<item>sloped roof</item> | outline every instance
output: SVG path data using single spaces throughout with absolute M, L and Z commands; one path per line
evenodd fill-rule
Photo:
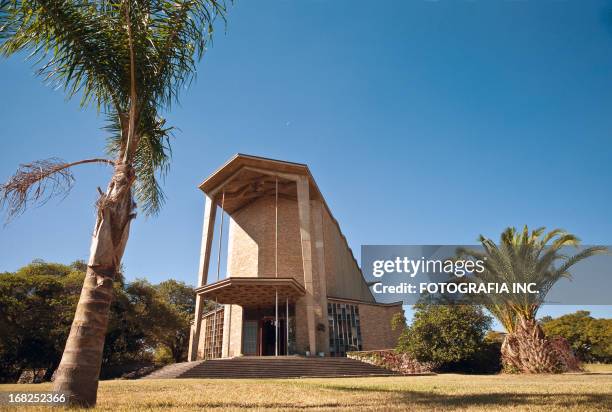
M 211 193 L 235 174 L 245 167 L 249 167 L 261 169 L 273 172 L 308 176 L 310 181 L 314 185 L 317 192 L 320 195 L 308 166 L 305 164 L 285 161 L 238 153 L 214 172 L 198 186 L 204 193 Z

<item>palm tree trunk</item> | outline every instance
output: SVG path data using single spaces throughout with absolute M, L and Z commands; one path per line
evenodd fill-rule
M 503 366 L 506 372 L 531 373 L 557 373 L 581 370 L 580 364 L 573 354 L 569 345 L 561 339 L 550 339 L 546 337 L 541 327 L 535 320 L 519 317 L 513 332 L 507 334 L 501 348 Z
M 106 192 L 100 196 L 97 205 L 97 218 L 92 238 L 88 266 L 83 286 L 70 332 L 56 376 L 54 384 L 54 391 L 66 393 L 69 404 L 88 407 L 95 406 L 105 337 L 109 318 L 109 310 L 113 295 L 113 281 L 118 271 L 128 238 L 130 222 L 134 217 L 133 211 L 135 206 L 132 198 L 131 187 L 135 179 L 133 169 L 130 165 L 118 164 Z

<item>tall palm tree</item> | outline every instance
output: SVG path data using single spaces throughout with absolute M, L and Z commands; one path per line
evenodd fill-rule
M 97 214 L 91 244 L 87 272 L 71 329 L 56 377 L 54 389 L 67 393 L 71 404 L 90 406 L 95 404 L 103 348 L 112 294 L 112 283 L 118 271 L 129 235 L 130 222 L 136 215 L 136 203 L 145 214 L 157 214 L 165 198 L 157 180 L 166 173 L 169 163 L 171 129 L 160 115 L 178 99 L 180 90 L 189 84 L 195 75 L 196 63 L 202 56 L 211 37 L 215 18 L 225 19 L 224 0 L 0 0 L 0 52 L 5 56 L 24 51 L 29 52 L 39 66 L 38 74 L 49 84 L 62 87 L 69 97 L 80 96 L 81 105 L 93 105 L 107 116 L 108 157 L 88 159 L 69 163 L 54 158 L 21 165 L 14 176 L 0 187 L 0 197 L 9 219 L 21 213 L 32 203 L 41 203 L 56 195 L 65 195 L 73 183 L 72 166 L 88 163 L 103 163 L 112 167 L 112 176 L 105 192 L 98 188 Z
M 502 347 L 502 354 L 504 365 L 507 370 L 530 372 L 553 372 L 559 370 L 559 360 L 554 351 L 554 345 L 547 341 L 542 330 L 536 320 L 536 315 L 553 285 L 562 278 L 571 278 L 570 269 L 578 262 L 591 256 L 608 251 L 605 247 L 595 247 L 585 248 L 570 256 L 566 255 L 563 249 L 571 246 L 578 247 L 580 242 L 576 236 L 561 229 L 555 229 L 547 233 L 544 227 L 530 231 L 526 225 L 521 232 L 510 226 L 501 234 L 499 246 L 489 239 L 481 235 L 479 239 L 484 250 L 480 251 L 461 248 L 457 250 L 459 257 L 467 257 L 483 261 L 485 270 L 481 273 L 474 272 L 472 276 L 460 279 L 464 282 L 486 283 L 534 283 L 539 294 L 527 293 L 493 294 L 470 296 L 471 300 L 486 307 L 499 321 L 508 333 Z

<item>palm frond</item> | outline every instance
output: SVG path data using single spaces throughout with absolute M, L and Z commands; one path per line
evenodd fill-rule
M 102 3 L 84 1 L 54 0 L 22 1 L 14 0 L 4 2 L 3 12 L 0 16 L 0 53 L 6 56 L 22 51 L 29 51 L 29 57 L 35 59 L 39 66 L 37 73 L 49 84 L 55 87 L 63 87 L 70 98 L 80 93 L 83 106 L 93 100 L 98 107 L 107 107 L 112 104 L 119 105 L 122 100 L 120 82 L 120 54 L 116 53 L 116 45 L 120 40 L 107 14 L 101 12 Z
M 570 257 L 568 257 L 562 265 L 554 271 L 555 275 L 560 277 L 563 276 L 568 276 L 570 275 L 568 271 L 570 268 L 579 262 L 587 258 L 598 254 L 602 254 L 609 253 L 609 249 L 607 247 L 599 246 L 594 246 L 582 250 L 576 254 Z
M 605 253 L 608 249 L 604 247 L 594 247 L 585 249 L 569 256 L 562 252 L 563 248 L 578 246 L 579 238 L 561 229 L 555 229 L 547 233 L 543 227 L 530 231 L 526 225 L 521 232 L 513 228 L 508 228 L 501 234 L 499 246 L 481 234 L 480 239 L 484 252 L 460 248 L 456 251 L 459 256 L 470 257 L 484 261 L 485 270 L 481 273 L 474 273 L 472 277 L 461 280 L 465 282 L 484 283 L 534 283 L 540 294 L 512 294 L 504 296 L 494 294 L 475 297 L 475 303 L 485 306 L 504 326 L 510 332 L 517 315 L 527 319 L 534 319 L 538 309 L 544 301 L 547 294 L 559 279 L 571 277 L 569 269 L 580 261 L 596 254 Z
M 137 178 L 135 188 L 135 194 L 137 201 L 146 215 L 153 215 L 157 214 L 164 203 L 165 199 L 164 193 L 159 182 L 159 178 L 164 179 L 169 169 L 169 163 L 171 156 L 170 138 L 172 137 L 172 127 L 165 127 L 166 120 L 159 118 L 154 122 L 149 123 L 152 127 L 145 131 L 141 137 L 134 159 L 134 166 Z
M 195 77 L 196 67 L 212 38 L 214 24 L 217 19 L 225 20 L 225 2 L 217 0 L 120 0 L 113 2 L 102 0 L 0 0 L 2 5 L 0 12 L 0 53 L 6 56 L 22 51 L 28 51 L 38 67 L 38 73 L 51 85 L 63 88 L 69 97 L 80 96 L 82 106 L 94 101 L 99 111 L 107 114 L 108 148 L 118 162 L 134 168 L 136 174 L 135 193 L 139 205 L 146 214 L 156 214 L 165 199 L 158 180 L 167 173 L 170 155 L 170 139 L 172 128 L 167 125 L 162 115 L 177 99 L 180 93 Z
M 91 163 L 101 163 L 113 165 L 113 162 L 107 159 L 87 159 L 70 163 L 65 162 L 57 158 L 51 158 L 20 165 L 16 173 L 5 183 L 0 185 L 0 205 L 7 210 L 7 222 L 13 218 L 23 213 L 31 203 L 40 206 L 55 197 L 65 197 L 71 190 L 74 182 L 74 178 L 71 172 L 71 167 L 82 164 Z

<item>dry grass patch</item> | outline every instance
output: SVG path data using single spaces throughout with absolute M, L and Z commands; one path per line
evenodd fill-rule
M 595 373 L 612 373 L 612 364 L 602 364 L 595 363 L 591 364 L 583 364 L 584 369 L 588 372 Z
M 580 411 L 612 411 L 612 374 L 601 373 L 589 375 L 510 376 L 506 375 L 480 376 L 451 374 L 432 376 L 323 379 L 293 379 L 281 380 L 259 379 L 231 380 L 173 380 L 105 381 L 100 384 L 98 411 L 169 410 L 317 410 L 413 410 L 422 411 L 458 409 L 480 411 L 503 410 L 520 410 L 547 411 L 568 409 Z M 0 385 L 0 391 L 30 391 L 51 390 L 51 384 L 35 385 Z M 34 407 L 30 410 L 45 410 L 48 408 Z

